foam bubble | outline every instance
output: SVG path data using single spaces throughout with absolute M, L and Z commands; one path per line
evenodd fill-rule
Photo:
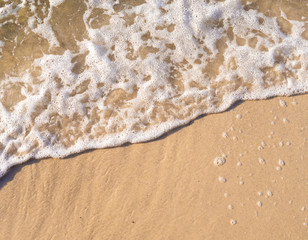
M 263 205 L 261 201 L 259 201 L 256 203 L 258 207 L 262 207 L 262 205 Z
M 225 177 L 219 176 L 218 179 L 221 183 L 223 183 L 227 182 L 227 179 Z
M 230 222 L 231 225 L 236 225 L 237 224 L 237 220 L 233 219 L 231 219 Z
M 214 164 L 217 166 L 221 166 L 225 164 L 226 163 L 226 159 L 223 157 L 216 157 L 214 160 Z
M 281 100 L 279 101 L 280 105 L 280 106 L 285 107 L 287 107 L 287 103 L 283 100 Z
M 284 166 L 285 164 L 285 163 L 281 158 L 280 160 L 279 158 L 278 163 L 280 166 Z
M 267 163 L 266 162 L 265 159 L 261 158 L 258 158 L 259 163 L 263 165 Z

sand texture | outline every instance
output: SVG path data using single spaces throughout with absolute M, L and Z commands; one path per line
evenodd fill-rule
M 151 142 L 114 148 L 91 151 L 65 159 L 54 159 L 34 160 L 22 165 L 13 167 L 0 181 L 0 213 L 1 217 L 0 232 L 0 239 L 132 239 L 136 240 L 173 239 L 308 239 L 308 139 L 308 94 L 260 101 L 250 101 L 239 104 L 227 112 L 202 117 L 191 124 L 157 140 Z M 223 165 L 217 166 L 213 163 L 216 157 L 223 157 L 226 161 Z

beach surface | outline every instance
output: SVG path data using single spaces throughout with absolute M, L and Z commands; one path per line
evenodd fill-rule
M 27 240 L 39 239 L 160 240 L 222 240 L 251 240 L 277 239 L 308 240 L 308 15 L 308 3 L 304 0 L 204 0 L 179 1 L 121 0 L 117 1 L 75 0 L 44 1 L 0 1 L 0 239 Z
M 1 217 L 0 232 L 1 239 L 152 239 L 308 239 L 308 95 L 300 95 L 239 103 L 227 112 L 205 116 L 154 141 L 86 152 L 64 159 L 51 159 L 35 160 L 13 167 L 0 181 L 0 213 Z

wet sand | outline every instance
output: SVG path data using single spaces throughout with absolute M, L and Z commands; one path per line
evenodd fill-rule
M 0 212 L 1 216 L 0 233 L 2 239 L 178 239 L 307 239 L 308 233 L 308 94 L 294 97 L 275 98 L 268 100 L 243 102 L 224 113 L 205 116 L 154 141 L 108 149 L 90 151 L 65 159 L 55 159 L 33 160 L 25 164 L 13 167 L 0 181 Z M 215 157 L 224 157 L 226 163 L 218 167 L 214 163 Z

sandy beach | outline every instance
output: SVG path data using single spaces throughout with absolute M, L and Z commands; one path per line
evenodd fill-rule
M 308 240 L 308 7 L 307 0 L 213 0 L 169 1 L 122 0 L 116 1 L 52 0 L 46 1 L 0 1 L 0 176 L 4 175 L 0 180 L 0 240 L 63 240 L 244 240 Z M 63 158 L 28 159 L 48 157 L 63 157 L 75 152 L 79 154 Z M 114 148 L 96 149 L 110 146 L 119 146 Z M 120 144 L 133 141 L 137 144 Z M 186 126 L 181 126 L 198 116 Z M 216 113 L 201 116 L 202 113 Z
M 168 239 L 307 239 L 308 233 L 308 139 L 308 95 L 295 96 L 240 103 L 227 112 L 205 116 L 152 142 L 129 145 L 115 148 L 90 151 L 65 159 L 55 159 L 33 160 L 25 164 L 13 167 L 0 181 L 0 212 L 1 216 L 0 233 L 1 239 Z M 216 157 L 222 157 L 227 162 L 218 166 L 214 164 Z

